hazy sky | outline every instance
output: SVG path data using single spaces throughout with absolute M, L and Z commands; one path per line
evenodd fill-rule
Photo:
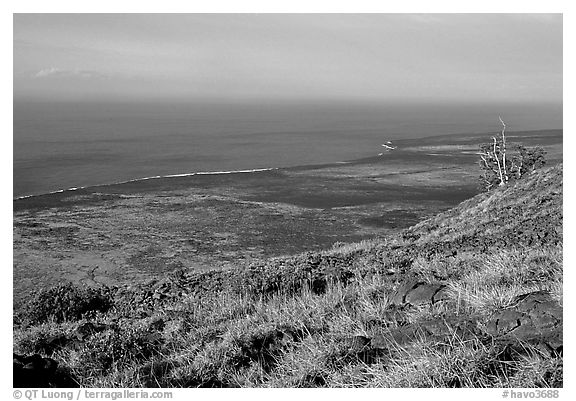
M 15 14 L 14 19 L 14 98 L 18 100 L 194 100 L 213 99 L 234 100 L 253 99 L 276 100 L 310 99 L 408 101 L 463 101 L 562 102 L 562 17 L 558 14 L 202 14 Z

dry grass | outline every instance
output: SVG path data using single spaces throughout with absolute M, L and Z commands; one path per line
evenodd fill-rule
M 442 345 L 423 339 L 404 346 L 390 342 L 388 353 L 368 363 L 347 354 L 347 339 L 356 336 L 372 337 L 387 330 L 382 326 L 372 326 L 370 322 L 385 321 L 389 303 L 385 278 L 373 276 L 349 285 L 332 283 L 324 294 L 316 294 L 308 287 L 297 295 L 278 294 L 270 298 L 257 298 L 226 293 L 202 299 L 187 298 L 147 319 L 131 320 L 109 314 L 100 316 L 103 322 L 117 321 L 119 333 L 107 331 L 92 336 L 77 349 L 65 348 L 56 353 L 55 357 L 71 368 L 83 385 L 99 387 L 209 386 L 274 387 L 352 386 L 389 387 L 464 387 L 541 386 L 542 369 L 555 371 L 552 362 L 535 352 L 532 358 L 524 361 L 504 362 L 498 360 L 496 349 L 480 339 L 463 339 L 456 334 Z M 453 301 L 442 310 L 430 308 L 415 309 L 406 315 L 408 321 L 415 322 L 446 312 L 459 301 L 464 301 L 468 309 L 460 313 L 487 315 L 495 309 L 507 306 L 513 297 L 530 289 L 548 289 L 558 292 L 561 285 L 561 249 L 519 250 L 501 252 L 480 260 L 462 254 L 461 261 L 467 260 L 467 269 L 461 280 L 450 282 Z M 73 333 L 79 323 L 49 323 L 28 329 L 15 330 L 15 345 L 20 352 L 36 352 L 41 341 L 52 335 Z M 157 332 L 161 340 L 158 345 L 141 340 L 151 333 L 150 323 L 160 318 L 169 323 Z M 549 280 L 536 283 L 534 279 L 545 272 Z
M 77 328 L 87 320 L 107 325 L 105 329 L 77 342 L 58 347 L 52 356 L 69 368 L 83 386 L 96 387 L 359 387 L 542 387 L 562 385 L 562 357 L 552 357 L 527 344 L 521 357 L 505 358 L 500 345 L 484 332 L 467 335 L 455 333 L 441 339 L 423 336 L 404 342 L 385 336 L 398 328 L 446 317 L 475 317 L 480 330 L 485 327 L 494 311 L 507 307 L 516 296 L 537 290 L 547 290 L 562 304 L 562 247 L 544 241 L 532 246 L 495 246 L 488 250 L 463 246 L 455 254 L 441 247 L 477 227 L 479 221 L 490 221 L 499 201 L 504 206 L 514 205 L 514 199 L 530 199 L 530 190 L 508 188 L 464 203 L 455 210 L 417 225 L 402 237 L 337 246 L 328 251 L 275 259 L 240 272 L 215 290 L 169 298 L 143 318 L 127 305 L 85 317 L 81 320 L 52 321 L 34 326 L 18 325 L 14 331 L 14 349 L 20 353 L 44 353 L 50 336 L 74 337 Z M 405 308 L 391 306 L 393 291 L 404 278 L 403 272 L 431 282 L 443 281 L 449 288 L 450 299 L 436 305 Z M 362 354 L 353 341 L 379 338 L 387 338 L 385 345 L 373 354 Z M 546 187 L 531 194 L 540 201 L 557 190 Z M 500 222 L 500 228 L 514 228 L 515 219 Z M 534 175 L 528 185 L 536 185 L 542 177 Z M 199 278 L 221 279 L 218 275 L 206 275 Z M 483 230 L 473 237 L 485 239 Z
M 516 296 L 530 292 L 543 290 L 551 292 L 556 299 L 561 303 L 562 283 L 562 249 L 558 247 L 549 247 L 541 249 L 527 249 L 505 250 L 485 257 L 478 269 L 473 269 L 459 279 L 449 281 L 448 285 L 452 298 L 458 301 L 458 305 L 466 305 L 466 313 L 478 313 L 486 316 L 497 310 L 510 306 Z

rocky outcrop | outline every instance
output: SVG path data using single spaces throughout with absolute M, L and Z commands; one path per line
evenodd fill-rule
M 535 346 L 542 352 L 551 356 L 563 355 L 563 314 L 562 307 L 553 299 L 549 293 L 542 291 L 538 291 L 519 296 L 514 299 L 513 306 L 497 312 L 492 317 L 486 328 L 487 332 L 493 336 L 500 342 L 509 343 L 513 345 L 520 343 L 525 343 Z
M 387 322 L 380 321 L 371 327 L 381 332 L 371 337 L 360 335 L 346 339 L 347 355 L 353 355 L 367 363 L 374 361 L 379 357 L 400 346 L 406 346 L 415 341 L 426 341 L 432 345 L 450 344 L 456 337 L 460 340 L 476 340 L 488 344 L 493 344 L 510 358 L 529 354 L 535 350 L 550 357 L 557 357 L 563 355 L 563 325 L 562 306 L 557 303 L 548 292 L 542 291 L 531 292 L 516 297 L 510 307 L 498 311 L 491 315 L 487 321 L 482 324 L 475 318 L 446 313 L 443 317 L 429 318 L 410 323 L 406 321 L 404 310 L 414 307 L 429 307 L 438 303 L 449 300 L 445 285 L 441 283 L 428 283 L 413 278 L 401 283 L 392 295 L 389 308 L 384 315 L 391 321 Z
M 20 355 L 13 353 L 13 387 L 20 388 L 36 388 L 59 387 L 80 387 L 70 372 L 65 367 L 60 367 L 54 359 L 46 358 L 36 354 L 29 356 Z
M 413 306 L 428 305 L 432 305 L 448 299 L 445 285 L 441 283 L 430 283 L 416 279 L 409 279 L 400 284 L 392 296 L 390 304 L 400 306 L 408 304 Z

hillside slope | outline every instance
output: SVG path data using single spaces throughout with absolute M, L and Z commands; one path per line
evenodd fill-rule
M 492 193 L 484 193 L 462 203 L 457 207 L 408 229 L 404 236 L 411 239 L 418 245 L 441 241 L 448 242 L 456 241 L 463 246 L 476 246 L 480 238 L 488 246 L 507 246 L 549 244 L 559 244 L 562 240 L 562 164 L 552 168 L 535 173 L 514 185 Z
M 16 319 L 15 350 L 20 353 L 41 353 L 68 367 L 56 377 L 47 379 L 49 384 L 60 385 L 63 376 L 84 386 L 114 387 L 197 386 L 207 387 L 256 386 L 309 387 L 313 386 L 456 387 L 554 387 L 562 384 L 562 164 L 536 172 L 512 186 L 476 196 L 454 208 L 403 231 L 399 236 L 356 244 L 336 245 L 329 251 L 273 259 L 241 269 L 198 273 L 180 272 L 160 280 L 126 287 L 91 290 L 65 286 L 40 293 L 30 306 L 31 312 Z

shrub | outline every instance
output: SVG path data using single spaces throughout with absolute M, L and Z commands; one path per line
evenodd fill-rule
M 521 145 L 518 145 L 518 155 L 513 158 L 511 170 L 513 174 L 515 174 L 518 179 L 532 172 L 545 164 L 545 157 L 546 151 L 541 147 L 527 148 Z
M 479 163 L 481 171 L 480 181 L 483 190 L 488 191 L 497 186 L 504 186 L 510 181 L 516 180 L 520 179 L 545 164 L 545 150 L 541 147 L 527 148 L 521 145 L 516 145 L 516 153 L 510 157 L 507 153 L 505 130 L 507 125 L 500 119 L 503 126 L 500 138 L 492 137 L 493 142 L 489 144 L 481 144 L 479 151 L 480 158 Z
M 127 325 L 120 330 L 108 330 L 98 333 L 87 340 L 79 354 L 81 364 L 86 370 L 103 374 L 109 373 L 112 368 L 123 369 L 130 366 L 134 366 L 139 362 L 148 361 L 158 354 L 163 343 L 163 339 L 159 333 L 151 333 L 142 327 L 135 325 Z
M 28 303 L 25 314 L 23 318 L 33 324 L 37 324 L 49 321 L 61 322 L 78 320 L 87 313 L 100 311 L 105 312 L 111 308 L 113 304 L 112 295 L 110 289 L 106 287 L 100 288 L 93 288 L 85 286 L 78 286 L 72 283 L 66 283 L 47 289 L 42 290 Z

